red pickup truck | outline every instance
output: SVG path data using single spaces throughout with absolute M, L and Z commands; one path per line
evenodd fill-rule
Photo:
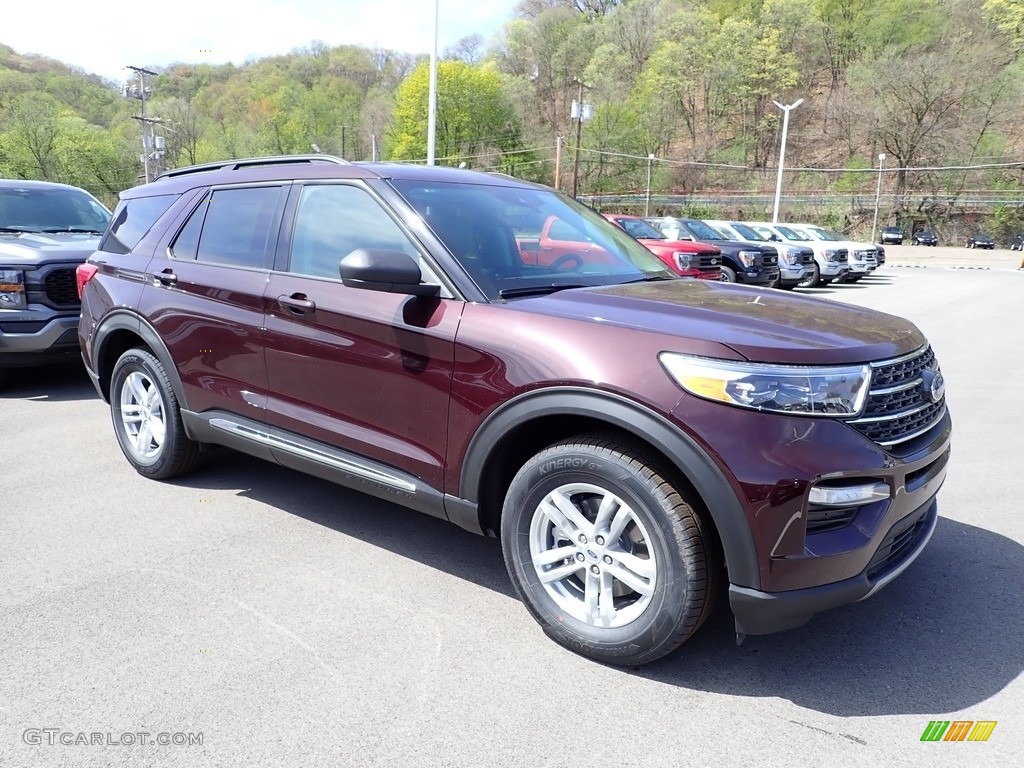
M 703 279 L 722 280 L 722 273 L 720 267 L 722 262 L 720 250 L 713 246 L 692 241 L 683 241 L 671 240 L 663 233 L 639 217 L 621 214 L 603 214 L 607 219 L 624 230 L 628 234 L 649 249 L 674 271 L 683 276 Z

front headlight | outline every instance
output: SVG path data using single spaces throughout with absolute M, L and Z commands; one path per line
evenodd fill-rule
M 757 410 L 812 416 L 848 417 L 861 413 L 869 390 L 871 370 L 867 365 L 824 367 L 808 367 L 747 363 L 689 356 L 677 353 L 664 352 L 658 357 L 666 370 L 684 390 L 698 397 Z
M 738 257 L 743 265 L 748 268 L 753 267 L 760 253 L 756 251 L 739 251 Z
M 0 309 L 24 309 L 27 305 L 23 274 L 21 270 L 11 269 L 0 269 Z
M 839 252 L 838 250 L 827 249 L 823 252 L 828 262 L 835 262 Z
M 799 264 L 799 260 L 798 256 L 794 253 L 790 251 L 780 251 L 780 258 L 789 266 L 795 266 Z
M 672 254 L 674 260 L 676 265 L 679 270 L 687 270 L 691 268 L 691 254 L 677 251 Z

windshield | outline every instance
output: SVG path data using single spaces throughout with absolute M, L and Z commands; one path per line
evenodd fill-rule
M 809 242 L 813 240 L 813 238 L 803 232 L 791 229 L 788 227 L 776 225 L 776 229 L 782 236 L 788 240 L 803 242 Z
M 768 241 L 771 239 L 750 227 L 741 223 L 735 223 L 731 225 L 739 235 L 749 241 L 757 242 Z
M 74 232 L 103 233 L 111 215 L 104 206 L 85 192 L 77 189 L 56 187 L 50 188 L 29 186 L 0 186 L 0 230 L 20 232 L 56 232 L 67 231 Z
M 710 226 L 699 220 L 686 220 L 685 225 L 697 239 L 707 241 L 722 241 L 727 239 Z
M 616 218 L 615 222 L 622 226 L 631 237 L 638 239 L 647 239 L 668 240 L 667 236 L 648 223 L 640 219 Z
M 819 240 L 833 242 L 842 241 L 843 238 L 831 232 L 820 227 L 810 226 L 805 228 L 813 237 Z
M 675 277 L 656 256 L 622 230 L 586 206 L 556 192 L 538 188 L 396 179 L 391 182 L 422 218 L 488 297 L 492 299 L 569 287 L 613 285 L 648 279 L 671 279 Z

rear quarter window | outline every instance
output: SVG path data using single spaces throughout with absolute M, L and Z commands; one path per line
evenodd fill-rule
M 176 194 L 124 199 L 117 207 L 106 232 L 99 246 L 99 250 L 108 252 L 125 254 L 134 249 L 156 222 L 170 207 L 179 196 Z

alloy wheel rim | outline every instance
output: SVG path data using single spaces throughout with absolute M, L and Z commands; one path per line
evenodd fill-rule
M 601 487 L 584 483 L 573 483 L 559 486 L 547 494 L 534 510 L 529 536 L 531 558 L 536 574 L 545 593 L 563 611 L 577 620 L 594 627 L 613 628 L 624 626 L 639 618 L 649 606 L 658 587 L 658 564 L 648 531 L 632 507 L 620 497 Z
M 166 436 L 165 406 L 161 393 L 153 381 L 143 373 L 135 371 L 129 374 L 122 384 L 120 396 L 120 415 L 123 428 L 128 441 L 129 449 L 138 461 L 152 461 L 158 457 L 162 449 Z

